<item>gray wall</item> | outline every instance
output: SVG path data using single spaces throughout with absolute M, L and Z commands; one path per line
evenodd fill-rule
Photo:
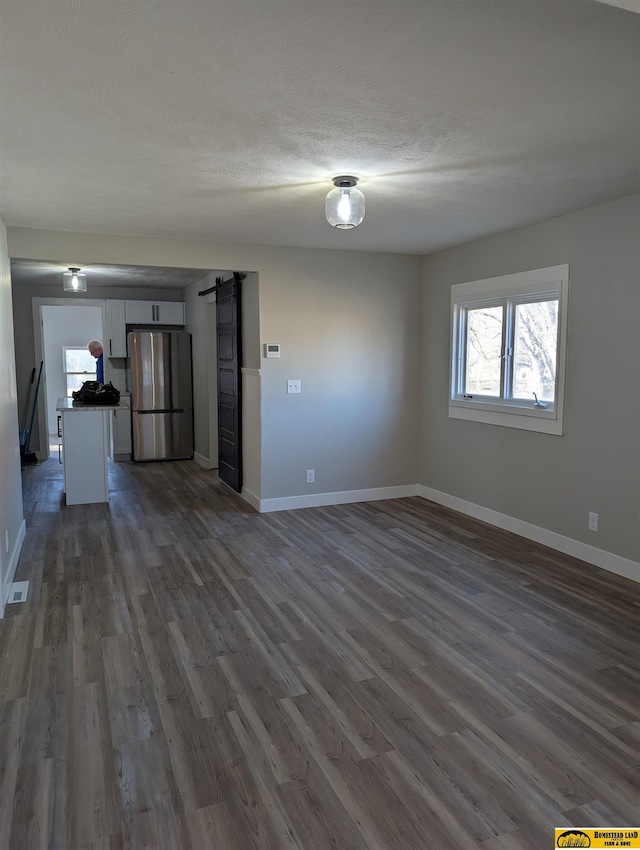
M 215 377 L 215 365 L 212 361 L 215 356 L 215 306 L 212 313 L 208 302 L 215 303 L 214 295 L 198 297 L 198 292 L 214 286 L 216 277 L 221 272 L 215 271 L 200 281 L 185 288 L 184 293 L 186 320 L 185 329 L 192 334 L 193 382 L 194 426 L 194 444 L 196 453 L 210 462 L 211 467 L 217 467 L 217 454 L 211 457 L 210 440 L 210 426 L 217 428 L 217 410 L 213 408 L 216 418 L 215 423 L 210 423 L 210 404 L 216 392 Z
M 308 250 L 287 252 L 287 261 L 266 281 L 260 275 L 261 342 L 281 344 L 281 359 L 262 359 L 262 499 L 294 495 L 364 489 L 416 483 L 417 475 L 419 372 L 420 311 L 419 258 L 406 256 Z M 286 394 L 286 381 L 291 378 L 301 380 L 301 395 Z M 306 485 L 306 469 L 315 469 L 316 484 Z
M 254 369 L 261 369 L 260 321 L 259 278 L 257 273 L 248 272 L 241 284 L 242 290 L 242 367 Z
M 632 560 L 640 558 L 640 391 L 639 380 L 640 274 L 638 241 L 640 233 L 640 195 L 578 211 L 532 226 L 424 257 L 423 360 L 426 391 L 422 403 L 422 448 L 420 462 L 420 482 L 429 487 L 522 520 Z M 450 346 L 450 288 L 453 284 L 568 262 L 570 266 L 568 349 L 564 436 L 560 437 L 448 418 L 447 411 Z M 599 532 L 587 531 L 587 511 L 599 513 Z
M 23 522 L 22 488 L 19 449 L 19 429 L 14 352 L 14 331 L 12 319 L 12 300 L 9 261 L 7 251 L 6 230 L 4 224 L 0 221 L 0 585 L 6 580 L 11 563 L 11 557 L 21 533 Z M 8 532 L 8 552 L 6 544 L 6 532 Z

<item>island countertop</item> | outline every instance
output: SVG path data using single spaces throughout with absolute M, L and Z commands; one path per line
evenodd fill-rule
M 108 411 L 130 409 L 129 399 L 125 400 L 121 397 L 119 404 L 103 405 L 97 405 L 80 403 L 74 402 L 73 398 L 58 398 L 56 405 L 56 410 L 60 412 L 81 411 Z

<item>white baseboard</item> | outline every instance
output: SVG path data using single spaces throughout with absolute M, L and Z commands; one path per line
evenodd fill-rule
M 245 501 L 253 507 L 259 512 L 261 511 L 260 504 L 260 499 L 251 491 L 243 487 L 242 489 L 241 496 Z
M 437 490 L 418 484 L 417 495 L 462 513 L 559 551 L 629 579 L 640 582 L 640 563 L 605 551 L 557 533 Z
M 418 495 L 417 485 L 403 485 L 397 486 L 325 493 L 267 499 L 260 500 L 258 510 L 262 513 L 311 507 L 315 507 L 389 499 L 403 498 Z
M 196 463 L 200 466 L 205 469 L 209 469 L 214 468 L 211 464 L 209 458 L 206 457 L 194 451 L 194 459 Z
M 5 608 L 17 567 L 25 537 L 26 531 L 26 521 L 23 519 L 10 557 L 8 570 L 0 588 L 0 619 L 4 616 Z

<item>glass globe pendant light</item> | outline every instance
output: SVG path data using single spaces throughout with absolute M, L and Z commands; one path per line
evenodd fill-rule
M 87 280 L 85 274 L 80 273 L 80 268 L 76 267 L 70 267 L 68 272 L 63 273 L 63 289 L 67 292 L 87 292 Z
M 333 180 L 335 188 L 328 193 L 325 204 L 326 220 L 334 227 L 340 229 L 351 229 L 359 225 L 363 220 L 365 212 L 365 199 L 363 194 L 356 186 L 358 179 L 352 176 L 337 176 Z

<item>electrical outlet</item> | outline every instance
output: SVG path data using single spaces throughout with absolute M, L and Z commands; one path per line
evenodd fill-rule
M 297 393 L 295 394 L 301 393 L 301 381 L 298 379 L 287 379 L 287 393 L 291 394 L 292 393 Z
M 588 517 L 588 528 L 590 531 L 597 532 L 598 530 L 598 514 L 593 512 L 589 512 Z
M 307 476 L 307 483 L 315 483 L 315 470 L 313 469 L 308 469 L 306 474 Z

